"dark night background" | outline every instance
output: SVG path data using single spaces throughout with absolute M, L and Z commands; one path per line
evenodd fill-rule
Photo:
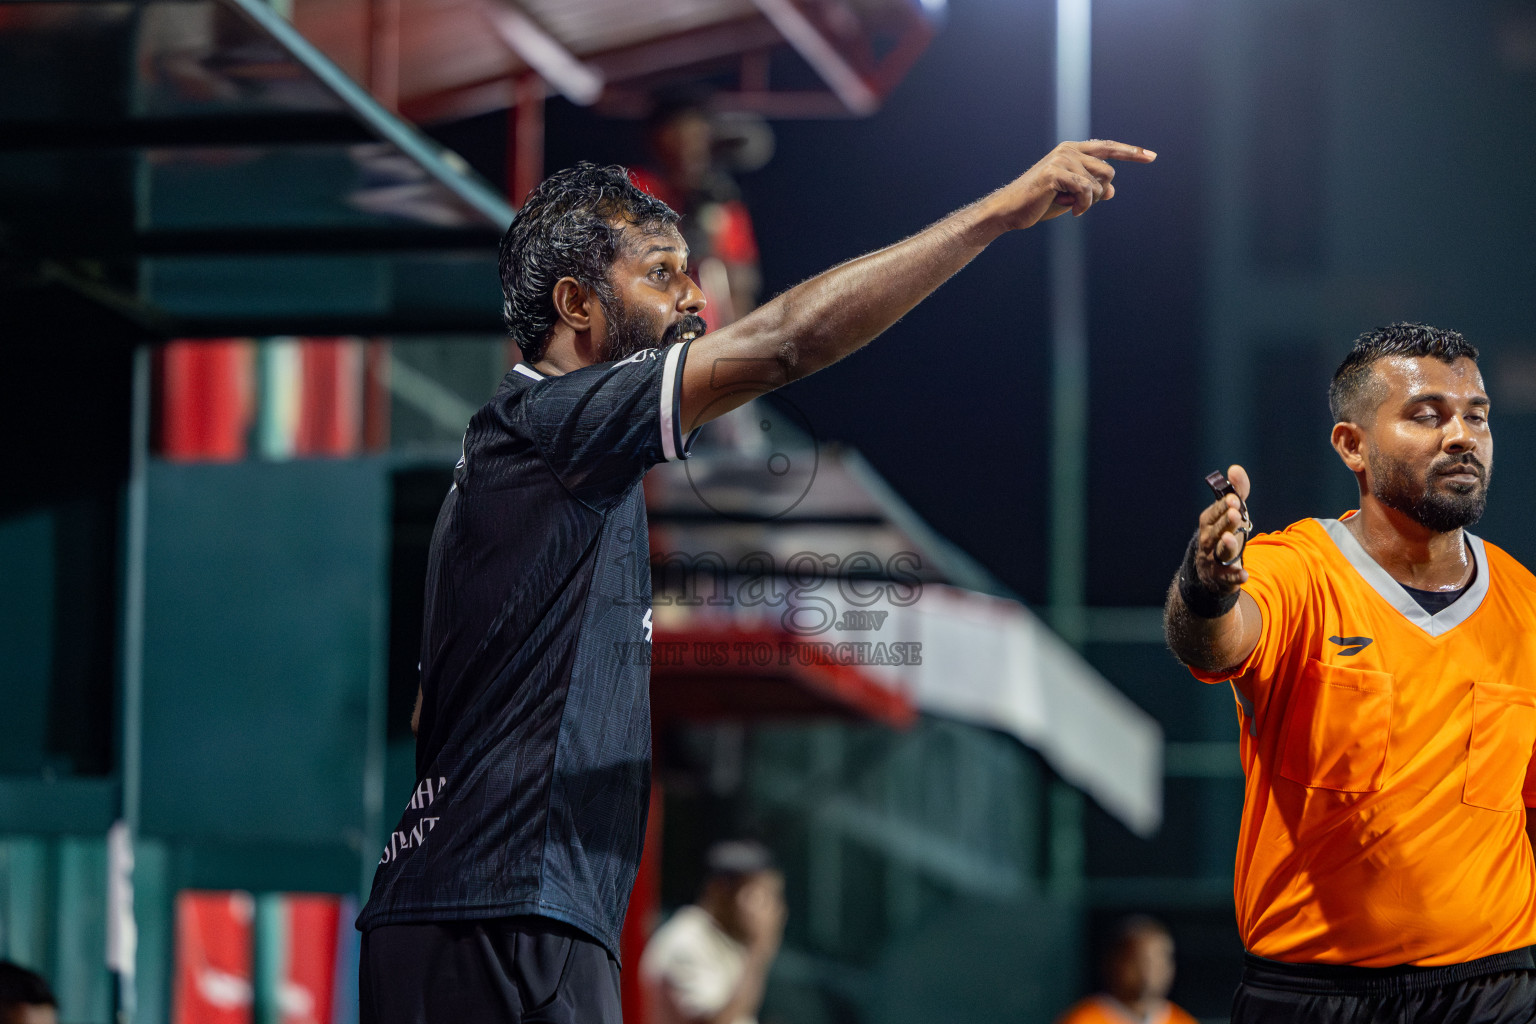
M 1148 146 L 1160 154 L 1154 166 L 1122 168 L 1117 199 L 1089 213 L 1091 429 L 1080 450 L 1090 467 L 1088 602 L 1093 605 L 1158 605 L 1198 503 L 1198 449 L 1203 65 L 1196 3 L 1104 0 L 1094 8 L 1093 126 L 1095 135 Z M 803 411 L 822 441 L 857 447 L 933 527 L 971 553 L 1031 604 L 1045 600 L 1049 459 L 1049 334 L 1045 226 L 1004 238 L 867 349 L 781 393 Z M 761 244 L 765 299 L 838 262 L 897 240 L 1020 174 L 1052 146 L 1054 6 L 987 0 L 954 5 L 934 42 L 878 114 L 864 120 L 776 121 L 777 154 L 764 169 L 739 179 Z M 546 166 L 550 171 L 583 160 L 643 163 L 646 154 L 637 122 L 606 119 L 556 98 L 548 103 Z M 491 181 L 505 181 L 505 118 L 494 114 L 434 130 Z

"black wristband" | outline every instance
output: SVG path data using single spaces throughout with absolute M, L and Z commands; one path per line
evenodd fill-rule
M 1207 619 L 1218 619 L 1230 612 L 1238 602 L 1240 589 L 1235 589 L 1229 593 L 1223 593 L 1212 588 L 1201 580 L 1196 569 L 1196 557 L 1198 549 L 1198 533 L 1188 544 L 1185 558 L 1177 577 L 1177 585 L 1180 596 L 1186 608 L 1195 616 Z

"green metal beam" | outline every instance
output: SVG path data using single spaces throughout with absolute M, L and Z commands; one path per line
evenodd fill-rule
M 88 834 L 104 833 L 116 816 L 119 796 L 117 780 L 109 778 L 62 778 L 50 780 L 40 778 L 0 777 L 0 822 L 6 822 L 10 829 L 33 835 Z
M 226 113 L 215 115 L 139 118 L 6 119 L 0 122 L 0 152 L 236 146 L 347 144 L 376 141 L 375 135 L 353 115 L 329 112 L 294 112 L 277 114 Z
M 397 147 L 413 159 L 434 178 L 480 212 L 493 224 L 503 229 L 512 222 L 514 211 L 504 199 L 476 177 L 462 158 L 431 140 L 404 121 L 387 111 L 361 86 L 352 80 L 271 7 L 260 0 L 220 0 L 256 23 L 338 96 L 375 135 Z

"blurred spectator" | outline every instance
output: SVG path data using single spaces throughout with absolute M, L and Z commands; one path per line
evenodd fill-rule
M 1145 916 L 1132 916 L 1118 925 L 1102 963 L 1102 981 L 1106 991 L 1083 1000 L 1072 1007 L 1059 1019 L 1058 1024 L 1195 1024 L 1195 1019 L 1181 1008 L 1167 1000 L 1175 975 L 1174 943 L 1171 935 L 1160 922 Z
M 710 111 L 704 93 L 684 90 L 659 95 L 646 124 L 646 139 L 655 159 L 655 166 L 631 171 L 637 186 L 666 203 L 681 216 L 678 227 L 689 247 L 689 271 L 704 293 L 706 304 L 701 313 L 711 331 L 723 328 L 756 308 L 761 281 L 758 250 L 751 218 L 730 170 L 752 171 L 770 160 L 774 144 L 771 128 L 759 117 L 741 114 L 727 115 Z M 758 426 L 764 419 L 749 404 L 722 417 L 695 445 L 699 453 L 725 449 L 761 454 L 765 440 Z
M 657 1024 L 754 1024 L 763 996 L 766 977 L 780 946 L 786 914 L 782 877 L 765 846 L 753 841 L 737 840 L 714 844 L 706 856 L 707 876 L 697 903 L 682 907 L 653 934 L 640 961 L 640 971 L 654 998 L 652 1020 Z
M 57 1002 L 47 982 L 41 975 L 11 962 L 0 961 L 0 1024 L 57 1024 Z
M 760 280 L 757 245 L 751 219 L 734 180 L 723 165 L 727 154 L 746 154 L 749 165 L 765 162 L 773 144 L 766 124 L 734 120 L 730 131 L 718 116 L 713 116 L 699 97 L 682 95 L 660 98 L 647 122 L 646 137 L 658 164 L 652 169 L 636 169 L 632 177 L 641 188 L 664 201 L 682 216 L 679 227 L 690 250 L 690 267 L 708 301 L 702 314 L 711 329 L 720 329 L 749 312 L 756 306 Z

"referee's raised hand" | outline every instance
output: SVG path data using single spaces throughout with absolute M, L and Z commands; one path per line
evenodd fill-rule
M 1247 581 L 1248 575 L 1239 558 L 1251 523 L 1246 514 L 1245 504 L 1251 489 L 1250 479 L 1242 466 L 1234 464 L 1227 468 L 1226 476 L 1238 494 L 1227 494 L 1213 502 L 1200 513 L 1195 567 L 1203 584 L 1222 593 L 1231 593 Z
M 1185 663 L 1203 670 L 1223 670 L 1241 664 L 1256 647 L 1262 631 L 1263 615 L 1255 599 L 1241 588 L 1250 579 L 1241 559 L 1251 525 L 1246 506 L 1251 484 L 1243 467 L 1232 464 L 1225 474 L 1233 492 L 1224 494 L 1200 512 L 1197 531 L 1186 547 L 1184 560 L 1170 588 L 1165 608 L 1165 635 L 1171 650 Z M 1213 486 L 1222 486 L 1213 473 Z

